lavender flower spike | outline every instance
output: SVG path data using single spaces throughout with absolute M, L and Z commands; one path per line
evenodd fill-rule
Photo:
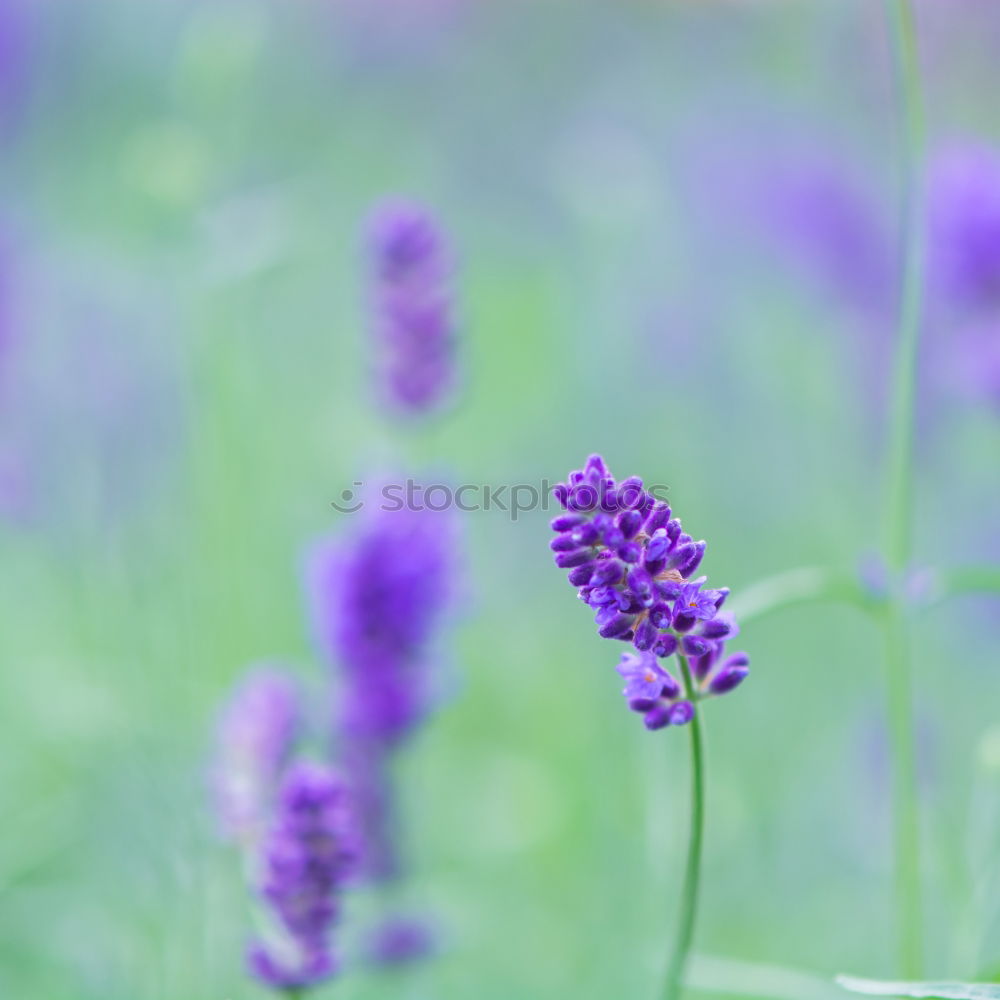
M 322 764 L 299 761 L 288 770 L 282 784 L 276 816 L 263 848 L 259 892 L 275 919 L 273 931 L 266 943 L 254 942 L 249 953 L 250 969 L 262 982 L 277 989 L 296 990 L 312 986 L 330 977 L 338 967 L 327 938 L 339 914 L 339 895 L 352 870 L 356 856 L 355 836 L 346 788 L 337 774 Z
M 704 588 L 705 577 L 694 578 L 707 546 L 683 532 L 680 520 L 635 477 L 616 483 L 600 455 L 592 455 L 582 470 L 575 471 L 552 491 L 566 511 L 551 522 L 557 537 L 550 543 L 557 566 L 569 569 L 569 579 L 581 600 L 593 610 L 600 636 L 629 642 L 637 652 L 624 654 L 617 670 L 627 682 L 623 692 L 631 709 L 642 714 L 647 729 L 684 725 L 692 720 L 697 701 L 734 690 L 749 673 L 746 653 L 723 656 L 726 641 L 739 633 L 735 620 L 721 609 L 729 590 Z M 691 678 L 685 688 L 659 663 L 677 653 Z
M 394 408 L 408 415 L 419 415 L 438 408 L 455 382 L 454 324 L 450 286 L 451 258 L 443 233 L 429 214 L 417 205 L 395 201 L 378 208 L 370 222 L 373 330 L 378 352 L 379 383 L 386 398 Z
M 307 583 L 313 626 L 319 645 L 330 661 L 340 665 L 343 679 L 342 722 L 347 737 L 390 746 L 399 742 L 425 714 L 430 703 L 428 673 L 430 643 L 448 601 L 453 542 L 450 518 L 429 510 L 380 510 L 363 522 L 354 537 L 319 543 L 310 555 Z
M 289 678 L 275 669 L 262 667 L 251 672 L 236 689 L 224 709 L 218 725 L 212 783 L 219 825 L 226 837 L 251 841 L 258 835 L 264 823 L 278 783 L 280 772 L 290 754 L 299 728 L 300 710 L 295 686 Z
M 397 856 L 391 776 L 387 766 L 390 755 L 427 714 L 432 704 L 432 641 L 449 600 L 454 544 L 451 518 L 434 510 L 381 510 L 362 520 L 354 537 L 319 543 L 310 557 L 307 586 L 314 633 L 323 652 L 340 673 L 339 735 L 365 837 L 364 875 L 383 883 L 398 876 L 401 867 Z

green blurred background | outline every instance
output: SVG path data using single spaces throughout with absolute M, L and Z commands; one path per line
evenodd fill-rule
M 0 243 L 5 337 L 0 338 L 0 997 L 46 1000 L 191 1000 L 265 996 L 242 970 L 249 912 L 235 857 L 216 840 L 205 804 L 205 766 L 216 708 L 249 662 L 284 659 L 322 700 L 324 670 L 310 644 L 301 591 L 301 558 L 311 539 L 351 525 L 329 505 L 345 486 L 387 469 L 430 470 L 457 483 L 556 481 L 599 450 L 617 473 L 667 484 L 687 530 L 710 541 L 704 572 L 736 594 L 760 577 L 804 564 L 853 568 L 879 544 L 885 367 L 892 309 L 858 307 L 758 210 L 786 189 L 784 168 L 817 160 L 859 181 L 893 244 L 899 150 L 883 12 L 869 0 L 769 3 L 230 0 L 0 1 Z M 318 997 L 518 998 L 651 996 L 658 980 L 679 881 L 686 822 L 687 745 L 682 733 L 647 734 L 620 701 L 616 646 L 600 639 L 549 557 L 546 512 L 512 521 L 499 511 L 465 515 L 462 595 L 447 641 L 453 692 L 401 761 L 412 880 L 404 898 L 438 921 L 445 951 L 399 979 L 351 968 Z M 888 806 L 880 633 L 850 608 L 791 609 L 743 629 L 755 673 L 739 693 L 708 706 L 709 827 L 699 951 L 814 970 L 890 974 Z M 914 616 L 932 969 L 969 976 L 1000 963 L 1000 929 L 990 906 L 970 912 L 972 886 L 990 885 L 1000 853 L 998 603 L 968 598 Z M 455 407 L 426 426 L 402 429 L 379 413 L 370 384 L 361 228 L 374 200 L 403 193 L 431 205 L 456 246 L 463 386 Z M 918 559 L 934 567 L 1000 553 L 998 409 L 925 366 L 919 420 Z M 959 135 L 1000 139 L 994 99 L 1000 18 L 983 3 L 921 6 L 932 144 Z M 930 357 L 948 356 L 947 330 L 930 330 Z M 349 905 L 343 936 L 370 903 L 360 891 Z

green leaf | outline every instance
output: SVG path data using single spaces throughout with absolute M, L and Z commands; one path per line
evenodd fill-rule
M 873 996 L 888 996 L 922 998 L 938 998 L 938 1000 L 1000 1000 L 1000 984 L 948 982 L 900 982 L 864 979 L 841 975 L 835 981 L 846 990 Z
M 783 966 L 701 954 L 693 956 L 685 983 L 691 991 L 773 1000 L 834 1000 L 841 995 L 829 979 L 813 973 Z
M 842 602 L 867 609 L 872 604 L 854 575 L 818 567 L 805 567 L 783 572 L 760 580 L 745 588 L 729 602 L 729 607 L 741 624 L 795 605 L 820 601 Z

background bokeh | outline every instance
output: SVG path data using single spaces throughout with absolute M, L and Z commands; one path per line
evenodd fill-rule
M 351 525 L 329 505 L 346 485 L 394 469 L 428 470 L 452 483 L 556 481 L 599 450 L 617 473 L 667 484 L 687 530 L 710 541 L 704 571 L 737 594 L 759 577 L 804 564 L 854 569 L 879 544 L 886 367 L 893 334 L 899 132 L 883 10 L 868 0 L 784 3 L 405 0 L 0 0 L 0 996 L 42 1000 L 169 1000 L 263 996 L 241 964 L 249 916 L 236 858 L 217 841 L 205 804 L 205 765 L 216 708 L 249 662 L 286 660 L 321 702 L 325 676 L 306 627 L 300 567 L 310 540 Z M 445 641 L 449 696 L 400 762 L 413 878 L 406 901 L 436 919 L 444 954 L 398 978 L 352 969 L 316 997 L 593 998 L 652 995 L 674 911 L 686 825 L 687 745 L 682 733 L 647 734 L 621 703 L 615 646 L 599 638 L 549 557 L 546 511 L 512 521 L 500 511 L 466 514 L 461 598 Z M 707 709 L 711 792 L 700 951 L 830 973 L 891 973 L 890 866 L 880 633 L 849 608 L 801 607 L 747 625 L 740 640 L 755 663 L 750 683 Z M 1000 963 L 1000 926 L 991 910 L 1000 845 L 1000 687 L 997 600 L 966 598 L 917 614 L 914 625 L 930 919 L 929 968 L 970 977 Z M 370 382 L 361 228 L 373 201 L 402 193 L 431 205 L 457 250 L 462 386 L 454 408 L 422 426 L 403 429 L 380 414 Z M 918 435 L 917 550 L 921 565 L 946 566 L 1000 556 L 1000 365 L 985 379 L 981 327 L 971 340 L 931 302 L 922 369 Z M 1000 144 L 996 105 L 1000 12 L 987 3 L 920 4 L 931 154 L 954 143 Z

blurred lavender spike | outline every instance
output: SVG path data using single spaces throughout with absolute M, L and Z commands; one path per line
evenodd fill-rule
M 390 747 L 396 744 L 422 719 L 429 707 L 429 647 L 449 599 L 454 542 L 451 520 L 447 515 L 426 510 L 380 510 L 365 518 L 351 536 L 317 544 L 308 558 L 307 587 L 314 634 L 328 661 L 339 666 L 343 677 L 342 724 L 344 736 Z
M 451 257 L 443 231 L 427 211 L 411 202 L 391 201 L 377 208 L 369 222 L 372 324 L 376 350 L 379 389 L 390 407 L 403 415 L 416 416 L 440 408 L 456 379 L 453 307 L 450 285 Z
M 275 927 L 266 942 L 255 941 L 248 954 L 251 971 L 262 983 L 289 992 L 314 985 L 334 975 L 337 965 L 328 937 L 339 916 L 339 897 L 357 856 L 356 833 L 345 783 L 334 771 L 319 763 L 300 761 L 291 766 L 283 778 L 276 813 L 261 852 L 260 896 L 275 919 Z
M 1000 314 L 1000 151 L 977 145 L 962 145 L 942 150 L 933 162 L 929 175 L 931 269 L 936 287 L 959 313 L 981 314 L 985 311 L 996 317 Z
M 282 769 L 292 750 L 300 725 L 300 708 L 296 688 L 290 679 L 274 668 L 261 667 L 252 671 L 236 688 L 222 712 L 217 729 L 216 752 L 212 775 L 212 785 L 218 822 L 224 837 L 250 842 L 257 837 L 265 824 Z
M 340 686 L 336 731 L 364 832 L 365 854 L 362 865 L 366 877 L 382 883 L 400 875 L 389 759 L 405 737 L 424 720 L 433 703 L 431 645 L 450 598 L 454 558 L 453 525 L 448 515 L 430 510 L 380 510 L 364 518 L 351 536 L 317 543 L 309 558 L 307 587 L 314 634 L 325 657 L 339 668 Z

